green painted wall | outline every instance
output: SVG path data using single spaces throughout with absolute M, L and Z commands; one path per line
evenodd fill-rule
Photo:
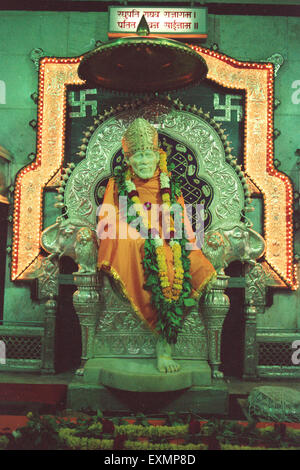
M 77 56 L 93 48 L 96 40 L 107 41 L 107 12 L 60 12 L 0 11 L 0 145 L 10 151 L 14 158 L 12 169 L 13 176 L 25 165 L 29 163 L 28 154 L 35 151 L 36 134 L 28 124 L 32 119 L 36 119 L 36 107 L 30 96 L 37 88 L 37 73 L 30 58 L 30 51 L 35 48 L 42 48 L 47 55 L 60 56 Z M 295 185 L 299 185 L 295 152 L 299 148 L 300 94 L 296 93 L 300 86 L 300 64 L 299 45 L 300 17 L 215 15 L 208 15 L 208 40 L 202 43 L 206 48 L 217 42 L 220 51 L 237 59 L 256 61 L 266 59 L 276 52 L 281 53 L 285 61 L 279 72 L 275 82 L 275 95 L 282 103 L 275 113 L 275 127 L 281 130 L 281 135 L 275 142 L 275 157 L 281 161 L 280 169 L 290 176 Z M 10 257 L 8 254 L 7 261 L 4 307 L 4 319 L 11 321 L 43 321 L 43 306 L 31 300 L 31 293 L 27 283 L 10 283 Z M 292 329 L 300 329 L 299 292 L 276 292 L 273 299 L 273 304 L 264 316 L 259 317 L 257 325 L 271 328 Z M 56 217 L 49 200 L 45 225 L 49 225 Z M 259 227 L 261 216 L 258 206 L 253 218 L 255 227 Z M 10 226 L 8 244 L 11 245 L 11 228 Z M 3 81 L 6 89 L 4 100 Z M 297 240 L 298 252 L 300 244 Z

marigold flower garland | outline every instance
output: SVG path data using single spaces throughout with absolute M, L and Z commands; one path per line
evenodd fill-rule
M 177 300 L 182 290 L 183 278 L 184 271 L 182 266 L 181 257 L 181 247 L 179 242 L 173 238 L 175 236 L 174 221 L 170 216 L 170 224 L 168 228 L 169 235 L 171 239 L 170 244 L 172 249 L 174 261 L 174 279 L 173 286 L 170 285 L 163 241 L 156 231 L 153 239 L 155 247 L 158 269 L 158 273 L 163 294 L 168 301 Z M 161 151 L 160 164 L 160 185 L 163 204 L 163 209 L 164 221 L 168 220 L 168 216 L 170 212 L 171 201 L 170 196 L 171 192 L 170 187 L 170 181 L 167 166 L 167 160 L 165 152 Z M 131 179 L 131 172 L 129 167 L 125 175 L 125 187 L 132 202 L 136 213 L 143 219 L 143 225 L 147 228 L 148 233 L 152 230 L 151 223 L 145 216 L 145 209 L 147 210 L 149 206 L 144 209 L 139 198 L 135 185 Z
M 175 343 L 182 324 L 184 308 L 194 305 L 194 301 L 189 298 L 191 290 L 189 269 L 190 263 L 185 247 L 187 241 L 184 235 L 183 216 L 181 220 L 180 238 L 177 239 L 173 219 L 170 215 L 170 208 L 180 194 L 179 186 L 168 169 L 166 153 L 160 149 L 160 159 L 159 163 L 160 173 L 160 191 L 162 199 L 162 208 L 164 221 L 171 221 L 166 228 L 173 255 L 174 271 L 174 280 L 172 286 L 169 279 L 165 253 L 164 241 L 160 236 L 157 229 L 152 227 L 146 212 L 151 204 L 142 205 L 135 185 L 131 178 L 132 176 L 130 167 L 124 166 L 115 173 L 115 179 L 118 186 L 119 196 L 127 196 L 128 200 L 126 219 L 128 224 L 136 218 L 128 213 L 135 212 L 140 218 L 142 222 L 137 230 L 147 234 L 144 247 L 145 255 L 143 262 L 146 281 L 144 288 L 152 291 L 152 302 L 157 311 L 158 316 L 157 329 L 169 343 Z M 134 211 L 130 211 L 133 206 Z

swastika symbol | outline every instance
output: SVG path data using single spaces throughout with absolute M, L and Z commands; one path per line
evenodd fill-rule
M 86 99 L 87 95 L 97 94 L 97 89 L 87 89 L 85 90 L 80 90 L 79 95 L 79 100 L 76 100 L 75 95 L 76 92 L 72 91 L 70 93 L 68 102 L 71 107 L 78 107 L 81 109 L 78 111 L 72 111 L 68 114 L 71 118 L 84 117 L 87 115 L 87 108 L 91 106 L 91 116 L 97 115 L 97 100 L 90 100 Z
M 225 111 L 225 115 L 214 115 L 214 120 L 217 121 L 231 121 L 233 120 L 232 115 L 232 111 L 236 111 L 236 122 L 240 122 L 243 116 L 243 110 L 241 105 L 239 104 L 234 104 L 233 105 L 232 100 L 240 100 L 242 96 L 235 95 L 231 95 L 227 94 L 225 98 L 225 104 L 220 104 L 220 98 L 219 94 L 215 93 L 214 94 L 214 109 L 217 110 L 221 110 Z

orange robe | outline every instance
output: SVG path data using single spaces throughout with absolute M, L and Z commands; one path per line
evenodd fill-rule
M 157 320 L 157 313 L 151 302 L 151 292 L 143 288 L 145 281 L 143 265 L 145 239 L 132 227 L 127 224 L 120 215 L 118 189 L 112 177 L 108 182 L 102 205 L 108 204 L 114 207 L 116 217 L 109 220 L 108 214 L 105 210 L 100 212 L 99 222 L 97 229 L 98 233 L 109 232 L 108 223 L 112 231 L 113 238 L 101 238 L 98 256 L 98 268 L 113 276 L 119 282 L 124 293 L 129 300 L 136 314 L 154 331 Z M 193 298 L 198 297 L 210 279 L 216 274 L 212 265 L 199 248 L 189 252 L 192 293 Z M 161 205 L 159 171 L 156 171 L 153 177 L 147 180 L 138 178 L 133 179 L 142 204 L 148 202 Z M 165 253 L 170 284 L 172 285 L 174 276 L 173 263 L 173 253 L 168 243 L 164 240 Z M 132 238 L 121 239 L 119 235 L 123 236 L 127 229 Z M 188 234 L 192 233 L 190 225 L 186 219 L 185 222 L 189 225 Z M 183 198 L 179 198 L 178 202 L 184 206 Z M 188 239 L 193 241 L 189 234 Z

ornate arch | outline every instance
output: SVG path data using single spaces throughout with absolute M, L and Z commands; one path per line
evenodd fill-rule
M 293 261 L 292 187 L 288 177 L 275 169 L 273 162 L 273 64 L 241 62 L 216 52 L 196 46 L 190 46 L 205 58 L 209 68 L 208 79 L 229 88 L 245 90 L 246 99 L 244 139 L 244 168 L 254 191 L 262 192 L 264 202 L 264 236 L 266 241 L 265 268 L 272 276 L 276 285 L 283 287 L 297 288 L 296 270 Z M 64 147 L 66 120 L 66 90 L 68 85 L 80 85 L 84 82 L 78 78 L 77 69 L 82 57 L 74 58 L 46 58 L 41 60 L 39 74 L 39 89 L 37 155 L 36 160 L 21 170 L 16 178 L 15 194 L 12 265 L 11 280 L 28 279 L 40 257 L 40 236 L 42 228 L 42 209 L 43 191 L 46 186 L 55 185 L 55 176 L 60 173 L 64 159 Z

